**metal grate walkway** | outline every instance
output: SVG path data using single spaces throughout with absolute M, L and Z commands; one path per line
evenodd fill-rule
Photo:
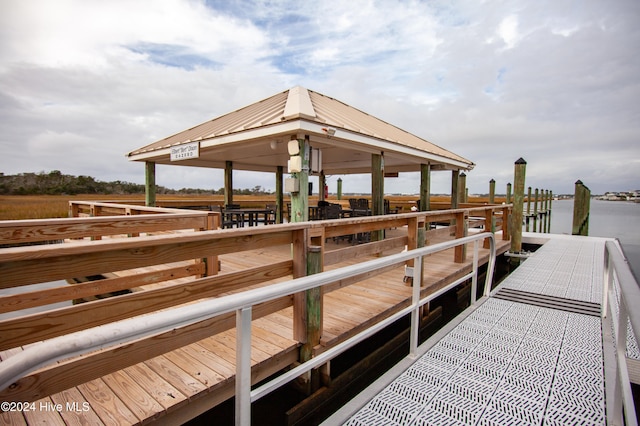
M 491 425 L 519 424 L 528 425 L 606 424 L 604 365 L 601 318 L 598 314 L 601 300 L 604 257 L 604 239 L 557 238 L 549 241 L 515 270 L 500 286 L 497 292 L 463 319 L 427 342 L 424 354 L 407 367 L 390 374 L 396 378 L 382 378 L 375 395 L 365 392 L 328 420 L 328 424 L 345 422 L 349 425 Z

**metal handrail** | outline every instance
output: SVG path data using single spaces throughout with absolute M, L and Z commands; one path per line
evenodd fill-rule
M 143 338 L 199 322 L 216 316 L 235 311 L 237 336 L 236 367 L 236 424 L 250 424 L 250 403 L 256 400 L 304 373 L 321 365 L 400 318 L 411 313 L 410 356 L 416 356 L 418 341 L 419 308 L 450 289 L 468 279 L 472 280 L 471 303 L 475 302 L 476 295 L 479 242 L 488 238 L 490 242 L 490 254 L 483 295 L 488 296 L 492 282 L 496 255 L 495 238 L 492 233 L 486 232 L 376 259 L 347 267 L 303 277 L 280 283 L 227 296 L 211 299 L 181 307 L 112 323 L 54 338 L 32 346 L 0 363 L 0 390 L 3 390 L 22 377 L 39 368 L 59 360 Z M 252 391 L 251 386 L 251 310 L 254 305 L 349 278 L 413 259 L 416 272 L 422 270 L 422 257 L 467 243 L 474 243 L 472 271 L 440 290 L 420 299 L 421 273 L 414 274 L 412 304 L 332 348 Z
M 637 419 L 627 366 L 626 352 L 628 324 L 630 322 L 632 332 L 637 341 L 640 341 L 640 313 L 637 309 L 640 304 L 640 289 L 626 259 L 616 241 L 605 241 L 604 285 L 602 311 L 603 318 L 607 316 L 607 311 L 611 312 L 611 318 L 614 330 L 617 363 L 616 388 L 613 394 L 612 410 L 613 424 L 622 424 L 621 416 L 624 412 L 624 425 L 637 425 Z M 619 299 L 616 295 L 615 283 L 619 289 Z

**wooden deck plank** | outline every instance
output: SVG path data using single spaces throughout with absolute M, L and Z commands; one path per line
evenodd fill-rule
M 27 424 L 22 412 L 16 411 L 0 411 L 0 424 L 8 426 L 26 426 Z
M 198 357 L 205 363 L 210 366 L 221 375 L 225 377 L 233 377 L 235 374 L 235 364 L 229 361 L 218 353 L 219 352 L 218 345 L 222 345 L 211 338 L 205 339 L 190 347 L 190 350 L 198 352 Z
M 157 356 L 144 362 L 149 368 L 182 393 L 189 399 L 195 395 L 206 390 L 206 386 L 188 374 L 177 366 L 164 356 Z
M 55 403 L 60 404 L 66 408 L 60 413 L 66 425 L 86 425 L 84 424 L 100 425 L 104 424 L 93 410 L 91 410 L 91 406 L 77 388 L 71 388 L 51 396 L 51 400 Z
M 283 348 L 286 341 L 292 342 L 289 344 L 295 344 L 295 341 L 291 340 L 292 334 L 292 321 L 280 314 L 280 317 L 284 318 L 288 321 L 285 323 L 278 321 L 276 317 L 277 314 L 273 314 L 265 317 L 254 320 L 254 326 L 269 331 L 271 334 L 270 341 L 277 341 Z M 286 310 L 292 309 L 290 307 Z
M 146 390 L 135 381 L 124 371 L 121 370 L 114 373 L 107 375 L 102 378 L 111 389 L 141 422 L 156 418 L 164 412 L 164 408 L 153 398 L 148 394 Z
M 34 402 L 35 410 L 24 410 L 24 416 L 27 424 L 34 424 L 38 423 L 48 425 L 57 425 L 64 426 L 65 424 L 64 420 L 61 415 L 61 410 L 56 409 L 50 397 L 46 397 Z
M 127 425 L 137 423 L 138 419 L 119 398 L 107 385 L 102 379 L 96 379 L 78 386 L 78 389 L 90 405 L 92 409 L 105 424 L 110 425 Z
M 125 369 L 127 373 L 133 380 L 141 385 L 165 410 L 174 409 L 182 405 L 188 401 L 184 394 L 169 383 L 159 376 L 144 363 L 140 363 Z
M 212 387 L 224 381 L 228 378 L 211 369 L 197 359 L 191 356 L 189 351 L 187 351 L 181 348 L 165 354 L 165 357 L 171 361 L 180 368 L 192 377 L 198 380 L 208 388 Z

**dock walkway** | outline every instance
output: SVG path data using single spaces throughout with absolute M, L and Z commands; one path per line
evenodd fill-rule
M 611 353 L 603 342 L 610 341 L 610 323 L 601 320 L 600 305 L 603 298 L 604 239 L 561 236 L 550 236 L 549 240 L 502 282 L 483 303 L 471 307 L 420 347 L 416 359 L 406 358 L 327 420 L 324 424 L 373 425 L 428 425 L 581 424 L 608 424 L 607 401 L 612 396 L 615 374 L 608 374 Z

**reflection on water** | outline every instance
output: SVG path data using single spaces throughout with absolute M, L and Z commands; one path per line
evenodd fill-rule
M 14 294 L 35 291 L 69 285 L 66 281 L 61 280 L 47 283 L 36 284 L 25 286 L 3 289 L 0 290 L 0 296 L 4 296 Z M 46 311 L 72 305 L 72 301 L 63 302 L 16 311 L 0 314 L 0 320 Z

